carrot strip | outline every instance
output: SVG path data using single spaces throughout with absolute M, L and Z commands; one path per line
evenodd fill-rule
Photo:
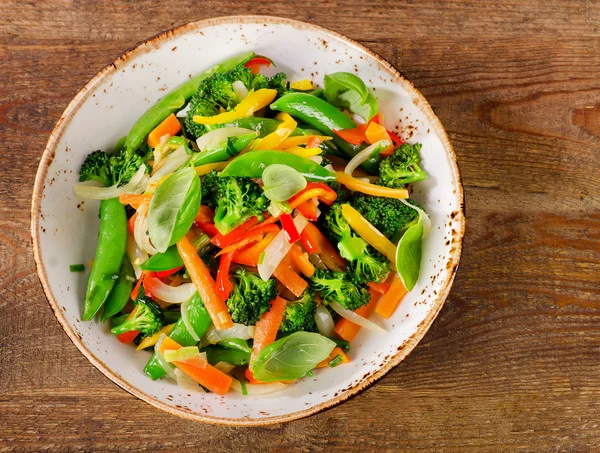
M 352 341 L 360 329 L 360 326 L 342 317 L 336 324 L 333 331 L 341 338 L 347 341 Z M 375 308 L 380 297 L 376 292 L 370 289 L 371 296 L 371 300 L 368 305 L 361 307 L 354 311 L 357 314 L 363 317 L 368 317 Z
M 137 218 L 138 213 L 136 211 L 130 218 L 127 223 L 128 230 L 131 235 L 134 235 L 134 232 L 135 222 Z
M 229 276 L 230 269 L 232 260 L 232 253 L 226 253 L 221 257 L 217 274 L 217 291 L 223 300 L 227 300 L 230 294 L 233 289 L 233 285 Z
M 231 253 L 236 251 L 250 244 L 261 240 L 266 233 L 279 232 L 279 226 L 272 224 L 256 228 L 251 230 L 247 233 L 240 237 L 238 241 L 224 248 L 218 253 L 214 256 L 219 256 L 226 253 Z
M 141 204 L 145 202 L 150 202 L 153 194 L 121 194 L 119 197 L 119 202 L 124 205 L 131 205 L 134 209 L 138 209 Z
M 286 300 L 278 296 L 271 302 L 271 308 L 263 314 L 259 321 L 256 323 L 253 347 L 251 355 L 250 368 L 251 369 L 254 360 L 263 348 L 274 342 L 281 324 L 286 306 Z
M 177 118 L 174 114 L 170 114 L 167 118 L 160 123 L 155 129 L 151 131 L 148 137 L 148 145 L 152 148 L 156 148 L 160 143 L 161 138 L 166 135 L 172 136 L 178 133 L 181 129 L 181 124 Z
M 195 285 L 198 292 L 217 329 L 226 329 L 233 326 L 233 322 L 224 301 L 217 295 L 216 284 L 212 277 L 208 268 L 200 258 L 196 250 L 187 237 L 184 237 L 177 242 L 177 246 L 179 253 L 190 276 Z
M 297 297 L 300 297 L 309 284 L 299 276 L 297 272 L 293 269 L 288 255 L 278 266 L 273 274 L 275 278 L 279 281 Z
M 391 286 L 388 282 L 384 281 L 380 282 L 369 282 L 368 285 L 370 288 L 382 295 L 388 292 Z
M 214 223 L 214 217 L 215 213 L 212 209 L 205 205 L 201 204 L 197 215 L 195 219 L 197 222 Z
M 248 248 L 244 249 L 237 250 L 233 255 L 232 261 L 236 263 L 244 265 L 253 267 L 257 267 L 260 256 L 267 246 L 274 238 L 277 234 L 277 232 L 272 232 L 267 234 L 264 238 L 257 243 Z
M 323 368 L 329 366 L 329 363 L 338 356 L 339 356 L 343 359 L 342 360 L 340 364 L 348 363 L 351 361 L 341 348 L 337 347 L 335 347 L 331 352 L 327 358 L 318 364 L 317 364 L 315 368 Z
M 382 297 L 375 311 L 382 316 L 387 319 L 393 314 L 403 297 L 407 294 L 407 290 L 404 286 L 399 276 L 395 274 L 389 290 Z
M 301 273 L 307 277 L 311 278 L 315 271 L 315 267 L 310 261 L 307 254 L 302 252 L 301 248 L 296 244 L 294 244 L 291 249 L 289 253 L 292 261 Z

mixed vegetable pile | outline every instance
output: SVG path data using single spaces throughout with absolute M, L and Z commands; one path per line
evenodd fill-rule
M 378 101 L 362 80 L 352 73 L 339 72 L 325 76 L 323 89 L 316 89 L 308 79 L 290 83 L 283 72 L 268 78 L 259 71 L 273 61 L 250 52 L 233 57 L 184 83 L 147 111 L 110 153 L 95 151 L 88 155 L 80 170 L 80 183 L 73 188 L 80 197 L 100 200 L 100 229 L 97 250 L 91 267 L 82 318 L 89 321 L 99 314 L 103 323 L 108 320 L 119 341 L 153 352 L 144 370 L 152 380 L 168 376 L 182 386 L 222 394 L 232 389 L 242 393 L 262 394 L 276 391 L 322 367 L 334 367 L 349 362 L 350 343 L 361 327 L 378 331 L 385 330 L 367 317 L 373 312 L 389 319 L 407 291 L 412 290 L 418 281 L 423 239 L 429 228 L 429 219 L 419 204 L 409 199 L 410 184 L 427 178 L 420 164 L 420 144 L 407 144 L 383 126 Z M 71 271 L 84 271 L 85 265 L 71 265 Z

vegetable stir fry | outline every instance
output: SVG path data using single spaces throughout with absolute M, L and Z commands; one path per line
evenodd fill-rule
M 250 52 L 232 57 L 184 83 L 147 111 L 111 152 L 94 151 L 84 160 L 74 192 L 80 197 L 100 200 L 100 233 L 83 306 L 82 319 L 109 321 L 116 339 L 152 353 L 144 370 L 151 379 L 171 378 L 184 388 L 202 389 L 222 395 L 231 390 L 247 394 L 263 394 L 278 391 L 321 368 L 341 366 L 352 359 L 351 343 L 361 327 L 380 335 L 386 333 L 371 313 L 389 319 L 405 294 L 416 286 L 419 276 L 423 239 L 431 224 L 421 205 L 409 199 L 410 185 L 427 178 L 420 156 L 421 144 L 408 144 L 384 127 L 377 98 L 358 76 L 343 71 L 325 76 L 323 89 L 316 89 L 310 80 L 290 81 L 283 72 L 268 78 L 260 71 L 274 62 Z M 82 273 L 84 265 L 74 264 L 70 270 Z

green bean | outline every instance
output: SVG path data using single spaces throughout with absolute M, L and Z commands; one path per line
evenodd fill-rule
M 218 64 L 198 75 L 190 79 L 169 93 L 148 110 L 139 118 L 130 131 L 125 142 L 125 147 L 128 152 L 132 152 L 137 150 L 149 133 L 168 116 L 173 113 L 182 108 L 186 102 L 195 94 L 198 89 L 200 82 L 215 73 L 226 72 L 248 61 L 254 56 L 254 52 L 250 51 L 234 56 Z
M 92 319 L 106 301 L 116 281 L 113 277 L 119 274 L 125 253 L 127 237 L 127 220 L 125 208 L 117 198 L 102 200 L 100 204 L 100 232 L 94 261 L 90 275 L 86 292 L 82 319 L 87 321 Z

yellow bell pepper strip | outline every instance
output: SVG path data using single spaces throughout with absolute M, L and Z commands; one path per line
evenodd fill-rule
M 396 251 L 396 246 L 360 214 L 358 211 L 348 204 L 342 204 L 342 214 L 352 229 L 364 240 L 370 245 L 387 257 L 390 262 L 395 265 Z
M 373 121 L 369 123 L 369 124 L 365 132 L 365 135 L 369 144 L 373 144 L 379 141 L 384 140 L 389 141 L 390 138 L 386 129 L 381 125 Z M 393 153 L 394 149 L 393 143 L 384 150 L 380 152 L 381 155 L 389 155 Z
M 407 293 L 407 289 L 405 288 L 399 275 L 395 274 L 389 290 L 383 295 L 375 310 L 377 313 L 387 319 L 393 314 L 400 302 Z
M 201 116 L 194 116 L 193 121 L 199 124 L 210 125 L 226 123 L 250 116 L 255 112 L 268 105 L 274 100 L 277 94 L 277 91 L 273 89 L 260 89 L 251 93 L 232 110 L 209 117 Z
M 221 171 L 228 165 L 229 161 L 224 161 L 226 162 L 221 162 L 205 164 L 199 166 L 195 169 L 198 176 L 203 176 L 207 174 L 212 172 L 213 170 L 220 171 Z
M 288 148 L 295 147 L 303 144 L 307 144 L 310 140 L 315 138 L 321 140 L 321 142 L 326 141 L 332 140 L 332 137 L 315 135 L 303 135 L 297 136 L 289 137 L 279 144 L 275 149 L 279 149 L 284 150 Z
M 371 195 L 400 199 L 405 199 L 409 197 L 408 189 L 394 189 L 380 186 L 366 182 L 360 180 L 340 171 L 336 171 L 336 177 L 337 181 L 352 190 L 357 191 Z
M 304 79 L 299 81 L 293 82 L 290 83 L 290 88 L 296 90 L 302 91 L 306 91 L 313 90 L 314 86 L 311 80 L 307 79 Z
M 162 334 L 169 335 L 173 329 L 176 324 L 170 324 L 160 329 L 160 331 L 151 336 L 144 338 L 136 348 L 137 351 L 142 350 L 154 346 L 158 340 L 161 333 Z
M 269 150 L 276 149 L 283 141 L 289 137 L 296 127 L 297 123 L 291 116 L 286 113 L 279 113 L 275 119 L 281 121 L 276 130 L 254 143 L 252 150 Z
M 319 155 L 324 151 L 319 148 L 304 148 L 297 146 L 296 147 L 292 147 L 282 150 L 282 152 L 286 152 L 292 154 L 303 157 L 310 157 L 314 156 Z

